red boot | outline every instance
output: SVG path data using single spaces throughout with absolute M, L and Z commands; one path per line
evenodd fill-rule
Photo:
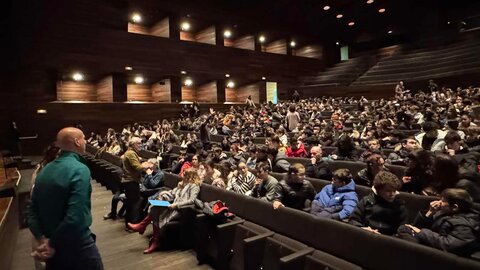
M 160 230 L 154 224 L 153 229 L 153 235 L 151 239 L 150 240 L 150 244 L 148 248 L 143 251 L 144 254 L 149 254 L 155 251 L 159 248 L 159 244 Z
M 139 223 L 135 224 L 129 223 L 127 224 L 128 228 L 134 231 L 139 233 L 139 234 L 143 235 L 147 226 L 151 223 L 152 220 L 149 214 Z

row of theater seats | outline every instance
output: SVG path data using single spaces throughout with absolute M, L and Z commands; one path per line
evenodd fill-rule
M 232 221 L 223 222 L 205 215 L 190 207 L 182 208 L 183 214 L 181 219 L 168 224 L 164 247 L 188 249 L 194 247 L 200 263 L 209 263 L 218 269 L 407 269 L 478 269 L 479 263 L 430 248 L 410 243 L 391 237 L 376 235 L 350 225 L 331 220 L 317 218 L 305 212 L 287 208 L 273 210 L 271 203 L 266 202 L 203 184 L 198 198 L 205 202 L 220 200 L 224 202 L 236 216 Z M 418 210 L 428 208 L 428 203 L 436 198 L 400 193 L 401 198 L 407 202 L 409 220 L 412 220 Z M 118 166 L 106 160 L 95 159 L 90 156 L 89 161 L 92 171 L 108 171 Z M 165 186 L 173 189 L 180 180 L 179 176 L 165 172 Z M 330 181 L 315 179 L 309 179 L 318 191 Z M 96 180 L 108 187 L 108 173 L 98 174 Z M 367 187 L 357 186 L 359 197 L 367 195 L 371 190 Z M 271 174 L 280 179 L 285 175 L 279 174 Z
M 208 185 L 202 184 L 199 199 L 208 202 L 218 200 L 225 202 L 231 211 L 236 214 L 236 218 L 225 223 L 199 213 L 193 225 L 196 235 L 196 252 L 200 263 L 207 262 L 217 269 L 478 269 L 480 264 L 474 261 L 391 237 L 373 234 L 348 224 L 332 220 L 317 218 L 305 212 L 289 208 L 274 210 L 271 203 L 238 194 Z M 178 177 L 178 176 L 167 173 L 167 177 Z

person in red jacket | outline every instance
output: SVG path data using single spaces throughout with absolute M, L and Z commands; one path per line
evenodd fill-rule
M 286 155 L 289 157 L 306 157 L 307 155 L 303 141 L 303 139 L 299 137 L 296 141 L 297 142 L 293 144 L 289 147 L 287 149 Z

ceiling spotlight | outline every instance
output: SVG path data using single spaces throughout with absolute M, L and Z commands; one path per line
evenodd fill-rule
M 340 45 L 340 43 L 338 41 L 334 44 L 339 45 Z
M 225 30 L 224 33 L 224 37 L 226 38 L 230 38 L 232 34 L 230 30 Z
M 193 80 L 189 78 L 187 78 L 186 80 L 185 78 L 184 85 L 187 86 L 192 86 L 193 84 Z
M 295 47 L 296 46 L 296 42 L 295 41 L 291 41 L 290 44 L 291 47 Z
M 388 34 L 392 34 L 393 32 L 394 31 L 390 30 L 389 29 Z
M 138 13 L 133 13 L 131 17 L 132 22 L 136 23 L 140 23 L 142 20 L 142 18 L 140 14 Z
M 80 73 L 77 72 L 72 75 L 73 80 L 78 81 L 82 81 L 84 79 L 84 75 Z
M 183 70 L 182 69 L 181 74 L 185 74 L 183 75 L 187 74 L 187 72 Z
M 336 17 L 338 19 L 342 18 L 343 16 L 343 14 L 337 14 Z
M 143 77 L 139 75 L 140 76 L 136 76 L 134 79 L 134 82 L 137 84 L 142 84 L 144 82 L 144 78 Z
M 265 80 L 266 80 L 266 77 L 263 77 L 260 79 Z
M 446 23 L 449 25 L 452 23 L 449 21 Z
M 348 26 L 354 26 L 355 24 L 356 23 L 352 21 L 348 23 Z
M 191 26 L 190 23 L 186 22 L 183 22 L 181 25 L 181 30 L 183 31 L 187 31 L 189 30 Z
M 384 8 L 382 8 L 378 10 L 379 13 L 383 13 L 387 10 Z
M 229 78 L 230 76 L 230 74 L 225 74 L 225 77 Z
M 365 3 L 370 4 L 371 4 L 375 1 L 373 0 L 369 0 Z
M 126 70 L 130 71 L 134 69 L 130 66 L 125 66 L 125 70 Z
M 266 40 L 265 36 L 261 35 L 259 38 L 259 41 L 262 43 L 266 41 Z
M 330 9 L 330 6 L 327 5 L 322 8 L 325 10 L 325 11 Z
M 234 88 L 235 87 L 235 83 L 233 81 L 229 81 L 227 84 L 227 87 L 230 88 Z

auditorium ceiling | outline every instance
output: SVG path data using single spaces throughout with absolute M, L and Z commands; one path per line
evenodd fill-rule
M 364 42 L 398 36 L 406 38 L 410 36 L 442 29 L 457 28 L 460 18 L 474 15 L 478 11 L 480 1 L 472 0 L 338 0 L 177 0 L 173 1 L 135 0 L 129 0 L 129 6 L 131 10 L 140 10 L 155 16 L 167 12 L 199 19 L 213 23 L 218 23 L 234 27 L 239 33 L 257 33 L 262 31 L 276 35 L 287 35 L 294 38 L 305 38 L 310 40 L 323 42 L 327 41 L 334 42 L 339 41 L 343 43 Z

